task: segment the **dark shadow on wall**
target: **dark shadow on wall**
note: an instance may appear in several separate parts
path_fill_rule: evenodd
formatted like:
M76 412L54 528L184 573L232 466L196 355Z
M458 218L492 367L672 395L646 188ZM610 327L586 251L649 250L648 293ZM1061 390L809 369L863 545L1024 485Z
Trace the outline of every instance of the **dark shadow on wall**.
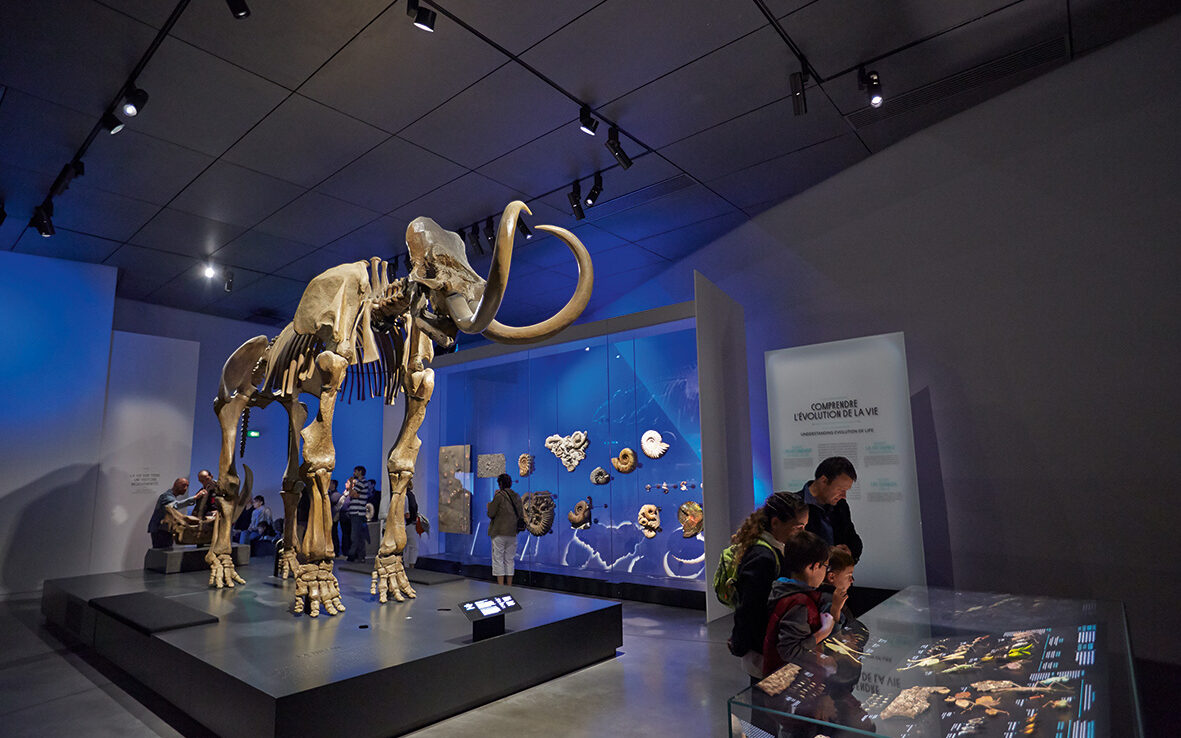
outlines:
M0 584L7 593L27 592L39 589L44 579L85 574L89 571L89 559L99 465L75 464L55 470L4 496L5 512L9 522L7 540L0 541L2 564L0 568Z
M919 496L927 586L954 587L954 581L946 498L937 438L929 388L925 388L911 396L912 425Z

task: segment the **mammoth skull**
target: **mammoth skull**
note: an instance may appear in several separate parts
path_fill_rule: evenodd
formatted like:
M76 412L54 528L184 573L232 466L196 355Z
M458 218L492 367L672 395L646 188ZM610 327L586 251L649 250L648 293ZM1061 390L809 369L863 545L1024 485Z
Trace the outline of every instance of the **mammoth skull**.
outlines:
M535 229L551 233L568 246L576 258L579 272L574 294L557 313L543 321L524 327L507 326L494 320L507 287L517 220L521 212L532 214L523 202L513 201L506 208L502 216L487 279L481 278L468 264L462 237L441 227L432 219L420 216L409 224L406 234L410 265L409 279L427 288L432 306L437 313L448 315L460 331L471 334L479 333L494 341L505 343L532 343L551 337L567 327L583 312L589 300L593 284L593 266L585 246L569 230L549 225L536 225Z

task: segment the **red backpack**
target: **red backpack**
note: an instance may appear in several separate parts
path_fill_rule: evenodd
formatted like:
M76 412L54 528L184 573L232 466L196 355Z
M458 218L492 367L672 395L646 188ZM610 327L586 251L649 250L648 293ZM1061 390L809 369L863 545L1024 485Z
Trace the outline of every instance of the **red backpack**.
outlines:
M804 606L807 611L807 621L814 634L821 627L819 604L820 606L819 592L811 591L793 593L777 600L769 617L763 645L763 676L765 677L783 667L785 663L780 656L777 648L778 638L778 625L788 610L796 606Z

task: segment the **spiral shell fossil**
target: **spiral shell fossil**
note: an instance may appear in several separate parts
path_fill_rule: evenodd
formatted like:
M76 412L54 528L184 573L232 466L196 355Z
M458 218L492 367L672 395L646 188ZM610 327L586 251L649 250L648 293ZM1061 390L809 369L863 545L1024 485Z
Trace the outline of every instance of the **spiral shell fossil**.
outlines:
M543 536L551 531L555 515L555 505L553 496L547 490L527 494L522 498L525 515L526 528L533 536Z
M576 504L573 511L568 512L568 520L572 528L576 529L589 527L591 523L591 515L593 502L589 496L584 500L579 500Z
M620 451L618 457L612 458L611 462L615 469L621 473L631 473L636 468L637 462L637 458L635 452L630 448L625 448Z
M660 524L660 508L655 505L649 504L645 504L640 509L637 518L637 522L643 535L647 538L652 539L662 530Z
M590 473L590 479L593 484L598 485L603 485L609 483L611 480L611 475L606 470L601 467L597 467Z
M575 431L568 436L552 435L546 438L545 446L558 458L568 471L573 471L586 456L586 448L590 442L586 431Z
M534 458L532 454L524 453L519 456L518 460L519 476L524 477L528 476L534 470Z
M703 510L700 504L694 501L687 501L680 506L678 510L678 520L682 528L683 537L687 538L691 538L700 533L703 527Z
M663 442L661 434L655 430L649 430L642 435L641 442L641 448L646 456L653 459L661 458L669 448L669 444Z

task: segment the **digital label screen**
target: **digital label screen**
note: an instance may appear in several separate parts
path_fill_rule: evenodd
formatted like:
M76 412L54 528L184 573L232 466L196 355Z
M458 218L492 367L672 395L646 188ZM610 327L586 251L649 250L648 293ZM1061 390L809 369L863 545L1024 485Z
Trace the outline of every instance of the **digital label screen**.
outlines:
M521 609L520 604L516 602L512 595L507 593L460 603L461 611L471 620L477 620L498 615L510 611L517 611Z

